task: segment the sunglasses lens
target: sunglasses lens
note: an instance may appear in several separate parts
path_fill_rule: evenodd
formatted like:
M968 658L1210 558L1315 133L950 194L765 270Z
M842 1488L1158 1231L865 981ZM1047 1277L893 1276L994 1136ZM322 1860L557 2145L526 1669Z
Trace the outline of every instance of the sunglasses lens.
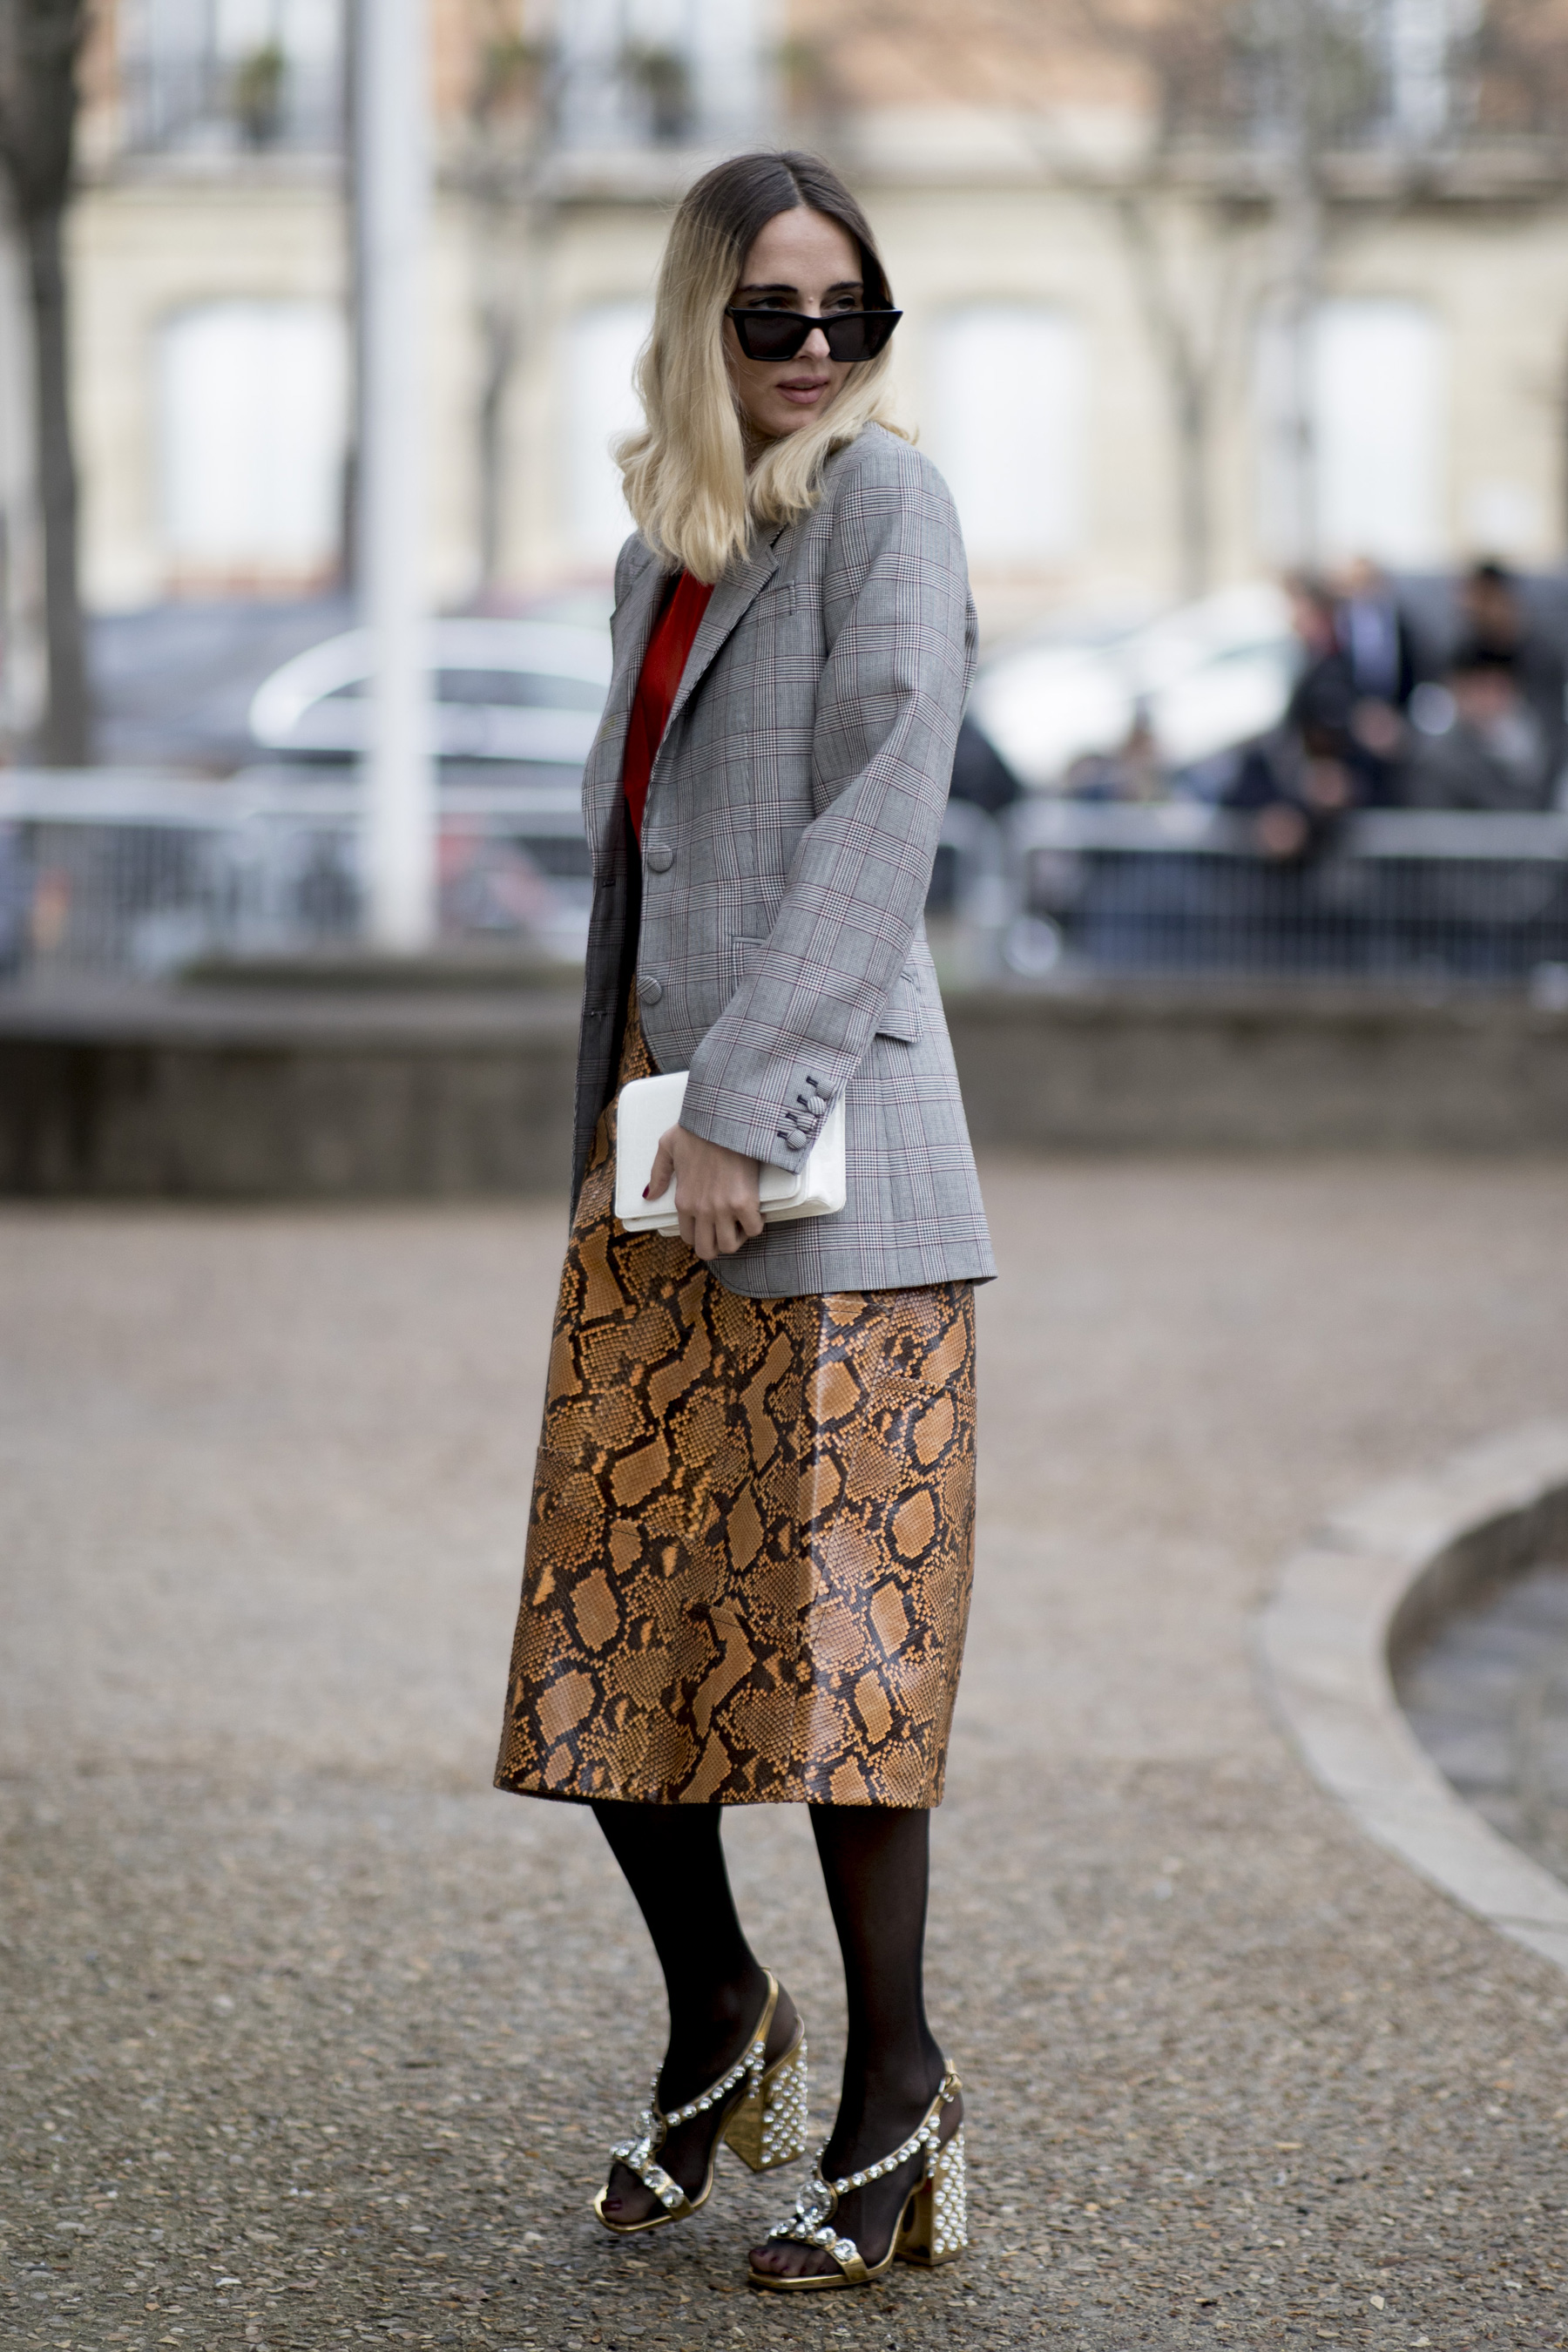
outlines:
M874 357L884 348L900 314L895 311L850 313L825 323L830 355L837 362L860 362Z
M742 314L736 320L743 350L751 359L766 362L784 362L796 356L804 345L813 323L795 315L754 311Z

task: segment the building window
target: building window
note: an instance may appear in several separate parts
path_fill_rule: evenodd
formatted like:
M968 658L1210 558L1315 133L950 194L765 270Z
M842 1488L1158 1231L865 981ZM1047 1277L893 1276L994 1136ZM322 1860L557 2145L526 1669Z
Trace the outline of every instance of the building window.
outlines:
M948 310L931 328L925 440L954 494L971 561L981 569L1032 571L1049 568L1071 557L1083 543L1087 521L1085 489L1088 379L1086 340L1080 325L1063 310L1039 304L989 302Z
M278 148L330 152L341 145L342 133L342 0L122 0L120 41L125 143L133 150L226 152Z
M1306 357L1310 425L1309 526L1290 521L1299 510L1292 486L1285 349L1277 329L1265 334L1260 386L1263 432L1262 537L1266 551L1279 561L1300 561L1305 551L1329 562L1363 553L1392 565L1417 565L1441 560L1447 552L1445 354L1439 323L1423 305L1405 299L1363 298L1325 300L1313 315Z
M346 357L343 321L332 305L307 301L224 300L184 310L166 323L160 339L158 399L162 523L164 557L174 584L234 591L308 588L332 575L340 547L346 418Z
M626 299L594 306L576 315L567 337L565 378L566 535L573 558L595 569L610 565L633 526L623 497L619 472L608 452L611 440L640 424L642 413L633 384L634 365L651 325L651 306L644 299Z
M769 56L778 44L773 0L572 0L556 12L559 137L566 148L603 149L647 144L729 146L754 142L765 128L769 104Z

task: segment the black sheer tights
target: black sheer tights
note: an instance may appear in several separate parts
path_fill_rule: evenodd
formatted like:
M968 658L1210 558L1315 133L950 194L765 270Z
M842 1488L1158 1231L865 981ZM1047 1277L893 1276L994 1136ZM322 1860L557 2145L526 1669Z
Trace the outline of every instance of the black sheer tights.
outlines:
M810 1815L845 1969L848 2033L839 2110L822 2163L829 2179L884 2157L913 2130L940 2085L942 2061L924 2015L922 1961L929 1868L929 1814L923 1811L814 1806ZM599 1802L594 1811L643 1914L664 1975L670 2013L670 2038L659 2082L660 2105L668 2109L693 2096L735 2062L762 2006L766 1981L736 1914L722 1853L720 1807ZM887 2247L907 2186L900 2173L844 2202L839 2221L872 2261ZM671 2134L660 2161L690 2192L701 2186L712 2137L711 2121L702 2116ZM615 2218L629 2221L651 2209L652 2196L623 2168L616 2167L608 2189ZM822 2260L801 2248L773 2245L758 2266L810 2269ZM783 1995L768 2055L779 2054L794 2033L795 2012Z
M750 1948L734 1906L721 1842L721 1808L715 1805L656 1805L600 1801L593 1809L644 1917L665 1979L671 2033L659 2081L660 2105L667 2109L684 2103L729 2068L761 2011L765 1992L765 1973Z

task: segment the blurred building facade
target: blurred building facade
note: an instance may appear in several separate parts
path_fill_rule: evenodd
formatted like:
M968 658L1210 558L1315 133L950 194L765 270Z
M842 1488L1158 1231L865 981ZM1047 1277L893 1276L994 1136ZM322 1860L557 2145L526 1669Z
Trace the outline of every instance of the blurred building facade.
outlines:
M1560 561L1568 531L1568 174L1550 71L1529 68L1555 0L1507 0L1513 60L1502 73L1479 0L1317 0L1333 120L1303 121L1223 0L1160 0L1130 18L1000 0L430 0L439 170L425 350L432 398L431 593L457 604L604 580L626 523L605 443L635 415L629 382L670 204L708 160L755 141L810 145L834 157L867 199L907 319L896 343L901 405L956 489L984 618L994 632L1058 607L1154 602L1309 554L1425 567L1480 549L1533 564ZM84 485L83 564L89 602L110 609L183 593L294 593L338 576L353 477L352 255L344 143L349 31L342 0L101 0L84 68L82 184L71 226L76 424ZM0 365L0 492L12 577L26 577L26 388L14 359ZM1309 544L1289 479L1305 428L1313 446ZM0 302L18 320L17 287L0 261Z

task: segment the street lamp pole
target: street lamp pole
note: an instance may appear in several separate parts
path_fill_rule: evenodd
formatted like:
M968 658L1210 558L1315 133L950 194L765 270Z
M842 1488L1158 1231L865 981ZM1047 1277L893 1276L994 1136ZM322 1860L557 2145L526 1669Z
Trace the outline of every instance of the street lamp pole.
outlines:
M373 640L368 747L362 776L364 860L370 935L378 948L405 953L426 946L434 936L436 914L436 804L425 604L426 446L424 267L429 202L428 40L426 0L354 0L361 383L359 554L362 613Z

